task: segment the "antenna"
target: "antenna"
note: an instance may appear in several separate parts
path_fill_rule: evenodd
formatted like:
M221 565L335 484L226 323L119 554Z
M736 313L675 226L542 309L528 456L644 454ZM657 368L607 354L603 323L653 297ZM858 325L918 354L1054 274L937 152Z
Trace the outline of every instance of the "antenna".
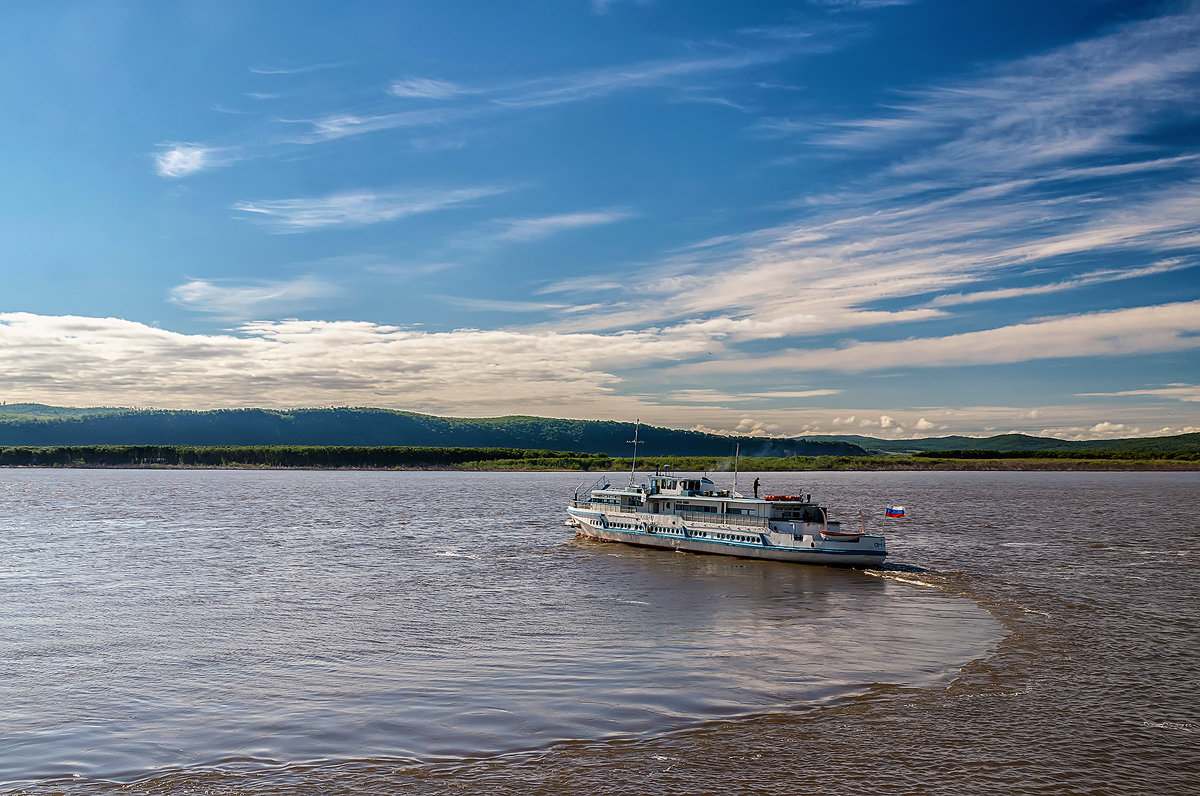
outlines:
M633 445L633 458L629 483L630 489L634 486L636 467L637 451L638 445L643 444L639 440L640 418L635 421L635 431L634 438L626 442Z

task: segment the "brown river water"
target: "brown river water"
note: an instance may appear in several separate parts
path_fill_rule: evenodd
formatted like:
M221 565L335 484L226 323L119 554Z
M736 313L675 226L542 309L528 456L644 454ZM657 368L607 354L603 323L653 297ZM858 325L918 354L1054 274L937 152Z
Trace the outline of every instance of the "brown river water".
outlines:
M811 492L848 521L865 511L871 529L888 535L890 556L883 571L847 570L648 550L576 539L564 524L563 504L584 477L565 473L0 470L0 793L355 793L1200 794L1200 590L1196 585L1200 473L760 473L767 492ZM884 520L885 505L905 504L906 519Z

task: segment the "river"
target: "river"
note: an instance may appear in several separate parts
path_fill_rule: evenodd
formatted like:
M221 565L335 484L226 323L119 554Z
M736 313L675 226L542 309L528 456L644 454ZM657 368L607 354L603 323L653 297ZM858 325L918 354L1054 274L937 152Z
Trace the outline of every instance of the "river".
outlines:
M1200 602L1194 584L1200 473L773 473L759 475L769 492L811 492L847 520L864 511L890 542L886 569L860 571L645 550L578 539L564 525L563 505L584 476L565 473L105 470L2 470L0 479L0 790L37 793L284 793L439 792L536 793L1194 793L1200 768ZM906 519L884 520L885 505L905 504Z

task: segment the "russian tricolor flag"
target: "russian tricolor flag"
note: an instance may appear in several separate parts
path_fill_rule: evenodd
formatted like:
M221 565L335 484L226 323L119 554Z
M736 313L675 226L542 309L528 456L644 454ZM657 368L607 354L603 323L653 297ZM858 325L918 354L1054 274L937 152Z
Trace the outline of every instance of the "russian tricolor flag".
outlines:
M886 508L885 515L887 517L901 518L905 516L905 510L903 506L890 506Z

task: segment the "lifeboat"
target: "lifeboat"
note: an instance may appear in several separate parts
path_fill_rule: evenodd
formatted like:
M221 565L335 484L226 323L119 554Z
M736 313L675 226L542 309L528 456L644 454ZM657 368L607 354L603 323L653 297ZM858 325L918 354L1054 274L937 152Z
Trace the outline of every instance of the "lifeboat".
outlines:
M829 539L848 541L855 540L866 534L861 530L848 531L836 530L828 528L820 532L823 537Z
M765 495L764 498L768 501L785 501L804 502L802 496L796 495Z

